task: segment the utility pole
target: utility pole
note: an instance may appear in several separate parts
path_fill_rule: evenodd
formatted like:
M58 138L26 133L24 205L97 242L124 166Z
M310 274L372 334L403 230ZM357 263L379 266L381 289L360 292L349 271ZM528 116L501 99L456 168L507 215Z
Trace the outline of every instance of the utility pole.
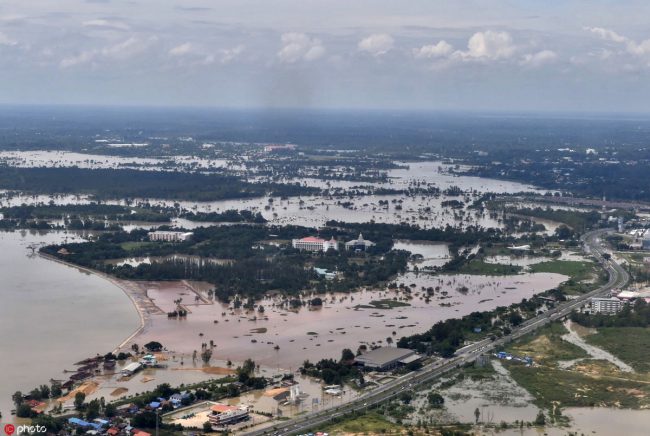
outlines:
M158 432L159 422L158 424L159 418L159 410L157 407L156 412L156 421L155 436L158 436Z

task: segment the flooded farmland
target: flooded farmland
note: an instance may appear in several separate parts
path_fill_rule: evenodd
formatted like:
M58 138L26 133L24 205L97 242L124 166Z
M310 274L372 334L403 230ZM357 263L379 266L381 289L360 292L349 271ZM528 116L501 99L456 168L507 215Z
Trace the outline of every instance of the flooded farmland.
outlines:
M397 340L401 337L426 330L437 321L463 316L475 311L484 311L512 304L556 286L567 278L563 275L544 273L491 277L472 275L442 275L434 276L410 272L398 278L397 282L405 285L407 290L363 290L355 293L318 295L325 301L322 307L303 307L299 309L288 309L283 298L270 296L256 303L264 307L263 314L256 310L233 309L228 305L211 301L204 286L189 286L187 282L137 282L138 292L145 293L160 311L152 314L145 330L133 340L141 344L154 340L162 341L168 349L183 353L201 349L201 344L212 340L216 344L215 355L218 359L240 361L252 356L258 362L271 367L296 368L306 359L317 360L324 357L338 358L343 348L357 349L361 344L386 344ZM174 310L179 297L189 312L186 319L167 318L166 313ZM392 300L401 303L390 309L378 307L382 300ZM438 288L428 303L423 289L428 287ZM318 296L314 294L302 298L306 300Z

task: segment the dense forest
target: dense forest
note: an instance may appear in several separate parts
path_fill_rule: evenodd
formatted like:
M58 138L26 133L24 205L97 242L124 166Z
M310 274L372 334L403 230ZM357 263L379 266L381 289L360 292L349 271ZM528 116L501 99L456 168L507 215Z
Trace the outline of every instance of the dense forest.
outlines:
M208 175L197 173L106 169L56 168L20 168L0 166L0 189L13 190L31 193L48 194L87 194L99 199L153 198L203 201L256 197L269 194L275 196L308 195L320 193L320 189L288 184L251 183L234 176L213 174Z

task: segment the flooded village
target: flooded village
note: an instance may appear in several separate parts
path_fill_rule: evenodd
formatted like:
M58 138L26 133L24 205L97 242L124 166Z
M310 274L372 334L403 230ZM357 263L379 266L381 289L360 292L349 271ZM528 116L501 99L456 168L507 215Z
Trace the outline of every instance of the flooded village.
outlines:
M448 174L449 165L437 162L398 163L403 168L387 171L387 181L365 183L375 189L437 189L436 194L386 195L344 193L355 186L349 182L326 181L333 193L294 197L264 197L209 202L155 199L101 202L110 206L174 212L169 221L156 222L121 220L115 222L124 232L143 231L144 242L122 242L136 247L159 241L172 247L172 254L108 258L100 260L106 271L79 265L71 257L77 244L98 241L105 230L71 230L67 216L46 219L52 229L3 233L6 277L16 276L2 287L27 289L46 286L50 291L35 302L28 292L14 293L3 307L29 312L32 319L47 319L46 323L27 320L11 327L14 334L43 338L34 340L3 375L5 388L0 405L5 417L16 407L11 398L14 391L23 390L34 413L74 414L75 401L114 403L116 416L140 417L162 412L162 423L179 428L221 430L243 433L272 428L278 420L338 408L402 377L406 368L442 364L448 357L419 348L412 365L400 364L398 372L359 367L354 378L312 373L310 366L331 358L334 366L344 351L351 351L354 360L372 350L399 349L400 340L422 334L436 324L481 313L495 313L533 299L539 310L547 310L559 301L555 289L571 294L597 285L602 280L594 261L578 247L553 238L565 224L558 220L506 212L511 196L534 188L525 185ZM331 285L345 279L344 271L320 266L328 258L312 254L306 267L323 285L293 293L266 292L254 298L220 298L213 283L192 279L172 280L130 279L110 273L166 265L233 267L239 259L173 252L173 245L191 241L197 229L247 224L193 219L191 214L219 214L233 210L245 210L262 215L266 226L301 226L308 229L301 240L272 236L254 244L253 248L274 253L292 248L302 253L327 252L327 243L336 257L353 251L360 262L369 258L364 249L376 243L362 235L321 239L321 229L340 223L407 225L421 228L496 229L525 243L479 243L451 249L449 242L400 238L390 239L390 253L407 252L406 266L387 280L341 292ZM510 376L509 365L500 363L502 354L485 354L482 368L464 378L464 368L432 385L421 385L403 405L388 403L384 413L390 423L410 426L480 424L485 432L525 432L540 414L539 400ZM6 192L0 199L0 207L92 204L90 197L30 195ZM43 165L64 166L85 162L89 168L128 165L130 159L47 153L38 156ZM583 409L565 408L566 419L547 423L547 432L561 434L575 422L582 429L593 428ZM28 389L50 383L65 392L59 397L34 399ZM70 418L69 427L107 431L99 421ZM470 346L486 334L478 322L456 348ZM519 363L535 369L540 362L526 352ZM585 214L590 210L557 205L547 209ZM467 257L465 265L456 271L448 268L458 257ZM430 406L431 391L443 399L444 407ZM67 284L84 276L83 294ZM299 179L302 186L319 186L321 179ZM526 245L531 237L547 236L552 241ZM209 169L209 160L179 158L178 162L200 162ZM136 165L159 166L162 161L146 159ZM44 339L41 328L61 332ZM79 322L89 327L80 332L69 330ZM485 205L501 194L504 204ZM46 246L63 247L51 253L38 250ZM17 152L4 157L23 163ZM510 320L499 335L516 325ZM545 190L527 194L541 198ZM540 207L534 201L524 204L529 208ZM230 166L225 161L214 164L218 167ZM244 374L241 366L254 365ZM44 358L49 352L58 359Z

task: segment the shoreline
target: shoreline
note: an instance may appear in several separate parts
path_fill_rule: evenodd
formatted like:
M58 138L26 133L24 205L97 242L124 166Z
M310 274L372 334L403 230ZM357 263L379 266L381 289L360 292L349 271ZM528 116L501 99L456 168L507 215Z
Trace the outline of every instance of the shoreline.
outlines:
M119 280L101 272L65 261L54 256L39 251L38 253L40 257L87 273L95 275L109 282L122 290L123 293L127 296L138 313L139 321L139 325L134 332L125 339L115 348L111 351L115 354L130 341L133 339L143 331L146 325L150 320L150 316L146 310L139 304L130 288Z

